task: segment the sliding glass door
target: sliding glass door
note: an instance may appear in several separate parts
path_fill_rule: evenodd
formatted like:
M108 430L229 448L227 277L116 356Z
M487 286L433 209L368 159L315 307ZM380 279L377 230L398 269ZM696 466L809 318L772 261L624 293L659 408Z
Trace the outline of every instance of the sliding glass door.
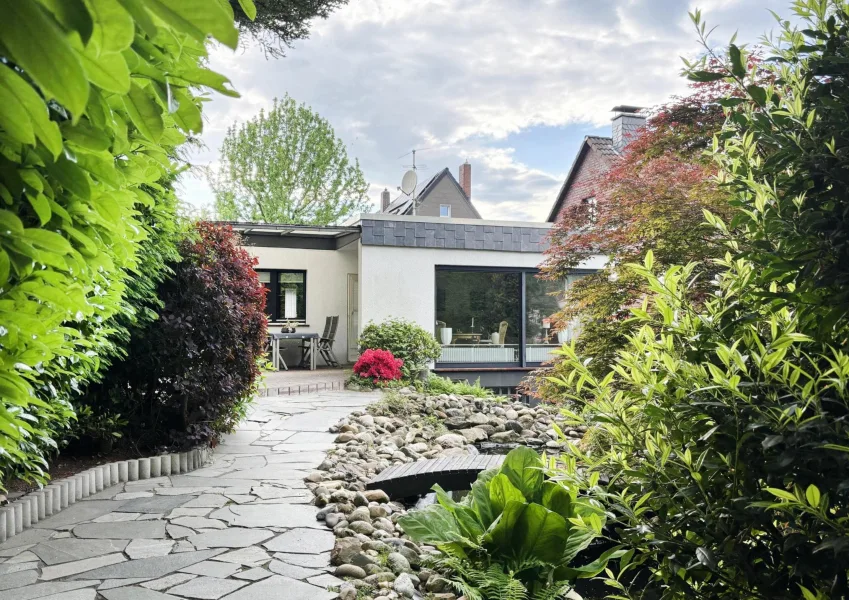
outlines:
M577 325L570 324L557 332L555 315L562 309L567 285L584 274L577 273L564 281L550 281L539 278L534 270L439 266L436 271L436 309L434 334L442 345L442 354L437 364L447 366L476 366L480 367L515 366L536 366L553 358L552 353L577 332Z
M520 364L519 352L521 331L521 274L514 272L451 270L437 270L436 277L436 334L443 346L441 363L504 364Z

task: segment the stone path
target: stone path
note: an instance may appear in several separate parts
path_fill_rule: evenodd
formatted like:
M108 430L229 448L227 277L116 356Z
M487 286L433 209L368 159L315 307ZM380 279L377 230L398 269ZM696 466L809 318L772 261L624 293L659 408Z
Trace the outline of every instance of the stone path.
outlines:
M327 590L342 583L329 573L334 535L315 519L317 509L309 503L312 497L303 480L323 459L334 438L326 429L344 416L376 399L377 395L337 391L291 397L269 397L257 399L246 422L216 448L212 462L191 473L126 483L103 490L38 523L0 545L0 597L4 600L166 600L170 598L209 600L329 600L337 595Z

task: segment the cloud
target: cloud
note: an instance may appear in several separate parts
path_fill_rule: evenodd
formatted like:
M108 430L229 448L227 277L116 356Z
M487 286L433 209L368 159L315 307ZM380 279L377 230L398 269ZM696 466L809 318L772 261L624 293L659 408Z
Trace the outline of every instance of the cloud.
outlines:
M431 148L418 156L428 166L420 178L425 179L448 165L454 173L466 158L473 164L473 198L484 218L544 220L585 130L609 126L610 108L620 103L652 106L687 88L680 76L680 56L693 56L700 51L687 12L695 6L688 0L422 0L353 0L326 20L314 22L310 39L298 43L283 60L266 60L257 48L234 53L221 47L213 52L211 67L229 76L243 97L236 100L217 96L206 105L207 125L202 139L208 148L193 157L197 164L213 164L226 129L235 121L247 119L285 93L309 105L332 123L372 183L370 196L377 206L382 188L395 189L410 157L398 158L413 148ZM705 20L722 26L719 41L740 28L740 39L754 41L774 23L766 9L785 10L786 0L703 0ZM526 151L519 160L510 137L548 127L564 128L563 156L536 156ZM204 181L188 179L183 183L182 198L196 204L211 202L211 194Z

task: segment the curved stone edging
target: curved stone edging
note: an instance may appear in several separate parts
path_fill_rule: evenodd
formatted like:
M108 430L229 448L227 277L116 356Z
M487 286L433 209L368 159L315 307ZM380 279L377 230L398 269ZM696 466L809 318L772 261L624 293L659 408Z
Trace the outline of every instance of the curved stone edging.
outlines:
M29 528L41 520L58 513L79 501L114 485L122 483L191 472L205 464L210 456L213 449L207 447L200 447L184 452L108 463L51 483L41 489L31 492L0 508L0 544Z

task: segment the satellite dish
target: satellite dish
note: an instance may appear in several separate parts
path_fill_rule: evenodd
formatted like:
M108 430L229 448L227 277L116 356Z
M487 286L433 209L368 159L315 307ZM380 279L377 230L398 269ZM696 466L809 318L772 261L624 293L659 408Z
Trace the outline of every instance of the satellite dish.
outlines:
M414 191L416 187L417 183L417 175L415 170L408 170L404 175L402 179L401 187L401 191L407 196L411 195Z

